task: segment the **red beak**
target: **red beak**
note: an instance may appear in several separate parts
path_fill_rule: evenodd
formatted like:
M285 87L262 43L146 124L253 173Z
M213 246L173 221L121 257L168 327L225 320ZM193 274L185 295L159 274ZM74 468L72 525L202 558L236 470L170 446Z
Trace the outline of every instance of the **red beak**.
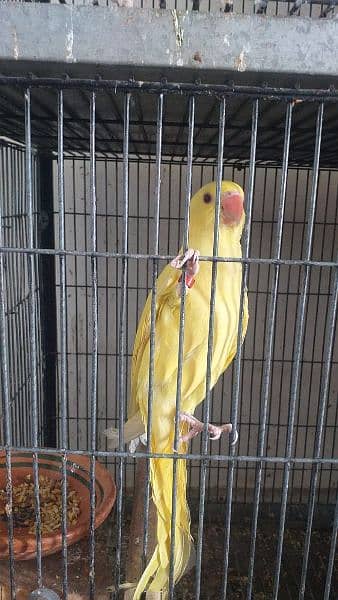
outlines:
M238 225L240 221L244 211L243 202L243 196L238 192L226 192L221 195L221 205L222 219L224 224L231 225Z

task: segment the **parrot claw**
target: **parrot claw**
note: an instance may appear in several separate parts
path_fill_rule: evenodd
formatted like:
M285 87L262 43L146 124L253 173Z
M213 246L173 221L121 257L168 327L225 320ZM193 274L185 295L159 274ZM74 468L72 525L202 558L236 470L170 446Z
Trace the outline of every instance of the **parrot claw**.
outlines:
M192 287L195 281L194 276L198 273L199 269L199 258L200 254L199 251L190 248L186 251L184 255L179 255L175 258L170 263L172 267L179 270L183 268L186 263L185 275L184 279L188 288ZM182 276L181 276L178 283L177 290L177 295L181 296L182 287L181 279L182 281Z
M233 439L230 443L230 446L235 446L237 444L239 436L237 429L234 432Z
M179 255L173 259L170 263L172 267L180 270L186 264L187 268L185 269L187 274L192 277L198 273L199 267L199 258L200 254L198 250L196 250L189 248L184 255Z
M179 442L187 442L191 439L195 437L204 430L204 424L200 421L190 414L181 412L179 416L180 420L181 421L189 424L190 428L188 432L184 435L180 437ZM233 428L231 423L229 423L219 426L209 423L208 426L208 431L210 435L210 440L214 441L220 439L222 433L226 433L231 434ZM233 439L230 445L233 446L237 443L238 439L238 433L236 429L234 432Z

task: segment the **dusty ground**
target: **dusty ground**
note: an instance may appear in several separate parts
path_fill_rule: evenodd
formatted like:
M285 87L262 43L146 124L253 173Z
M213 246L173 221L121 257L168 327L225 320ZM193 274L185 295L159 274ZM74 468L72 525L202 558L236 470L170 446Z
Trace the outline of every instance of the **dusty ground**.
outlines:
M221 594L224 532L222 519L214 515L207 517L204 537L201 600L220 600ZM263 600L271 598L273 583L273 567L275 560L277 536L277 524L276 517L273 513L270 519L261 520L257 541L254 594L253 600ZM231 549L227 599L234 600L246 598L247 575L250 539L250 517L234 518L231 537ZM298 596L298 586L301 568L304 531L300 524L294 523L286 528L279 600L296 600ZM96 589L95 600L108 600L111 596L106 587L112 586L115 568L115 543L116 537L112 520L108 521L97 531L96 542ZM330 529L315 529L313 532L306 592L305 596L306 600L322 600L323 596L330 539ZM88 540L83 541L69 548L69 591L80 593L80 598L88 599L88 575L89 571L87 557ZM17 600L27 600L29 592L36 588L35 561L17 563L16 568ZM58 553L43 560L44 585L60 593L62 582L62 565L61 558ZM176 600L194 600L195 573L193 571L177 585ZM8 579L7 565L3 560L0 564L0 582L2 586L2 597L0 592L0 600L8 600L5 590ZM124 528L122 556L125 560L129 521L125 519ZM332 586L332 600L338 597L337 579ZM197 532L197 526L194 522L192 529L195 539Z

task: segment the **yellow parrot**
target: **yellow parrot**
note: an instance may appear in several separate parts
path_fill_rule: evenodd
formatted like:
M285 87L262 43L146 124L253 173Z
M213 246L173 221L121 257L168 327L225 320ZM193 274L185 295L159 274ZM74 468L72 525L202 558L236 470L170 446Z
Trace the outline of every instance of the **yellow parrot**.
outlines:
M202 187L192 198L190 207L189 249L184 256L180 255L164 268L157 281L152 423L150 448L153 453L173 453L174 441L180 310L182 277L176 271L186 264L186 298L181 400L179 452L186 452L188 441L203 430L203 424L193 417L194 410L205 398L212 262L199 261L199 254L212 257L216 193L216 183L212 182ZM167 597L169 579L172 499L173 460L152 458L150 462L152 493L157 512L157 546L136 587L132 600L139 600L145 590L162 591L162 597ZM219 262L217 268L214 322L214 334L211 370L211 389L236 355L239 318L242 275L242 265L238 262ZM146 302L138 327L133 350L131 381L131 396L127 422L124 427L124 438L125 444L146 433L148 405L151 301L151 293ZM222 181L221 188L218 255L222 257L242 257L240 240L245 220L243 189L233 181ZM190 531L190 517L186 497L186 460L177 460L177 508L175 528L174 581L178 581L187 568L192 546ZM218 439L222 432L232 433L232 424L218 426L209 424L208 429L211 439ZM242 341L246 332L248 321L247 296L245 292L243 311ZM118 444L117 430L110 429L105 432L113 446ZM233 432L233 443L237 442L237 432Z

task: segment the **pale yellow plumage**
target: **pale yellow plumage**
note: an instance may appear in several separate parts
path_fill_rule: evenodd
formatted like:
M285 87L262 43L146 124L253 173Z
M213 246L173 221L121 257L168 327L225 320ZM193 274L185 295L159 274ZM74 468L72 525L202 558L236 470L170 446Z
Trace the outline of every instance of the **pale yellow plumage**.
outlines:
M152 421L151 452L172 453L174 440L174 425L178 360L178 343L180 308L180 298L177 293L178 271L169 265L164 268L157 281L153 415ZM206 391L206 371L212 263L201 261L195 285L187 292L185 318L184 349L181 398L181 411L193 414L196 407L203 401ZM218 263L215 301L214 336L211 385L212 387L236 355L242 272L241 263ZM151 479L153 495L158 515L157 538L158 543L152 558L138 584L133 599L138 600L146 588L153 591L168 590L172 493L172 460L162 459L151 459ZM133 351L131 397L128 417L136 420L140 415L145 428L147 423L148 401L151 295L149 295L139 323ZM216 187L215 183L210 183L197 192L191 200L189 242L189 247L199 250L201 255L212 256ZM187 566L191 549L190 524L189 511L186 500L186 464L181 459L178 463L177 510L174 565L175 582L181 577ZM243 213L240 224L234 226L219 224L219 256L241 257L240 239L245 217ZM243 193L241 187L232 182L222 182L222 192L235 191ZM245 294L243 321L243 338L246 331L248 320L247 298ZM205 193L210 193L214 201L206 204L203 200ZM179 450L185 452L188 444L181 443Z

